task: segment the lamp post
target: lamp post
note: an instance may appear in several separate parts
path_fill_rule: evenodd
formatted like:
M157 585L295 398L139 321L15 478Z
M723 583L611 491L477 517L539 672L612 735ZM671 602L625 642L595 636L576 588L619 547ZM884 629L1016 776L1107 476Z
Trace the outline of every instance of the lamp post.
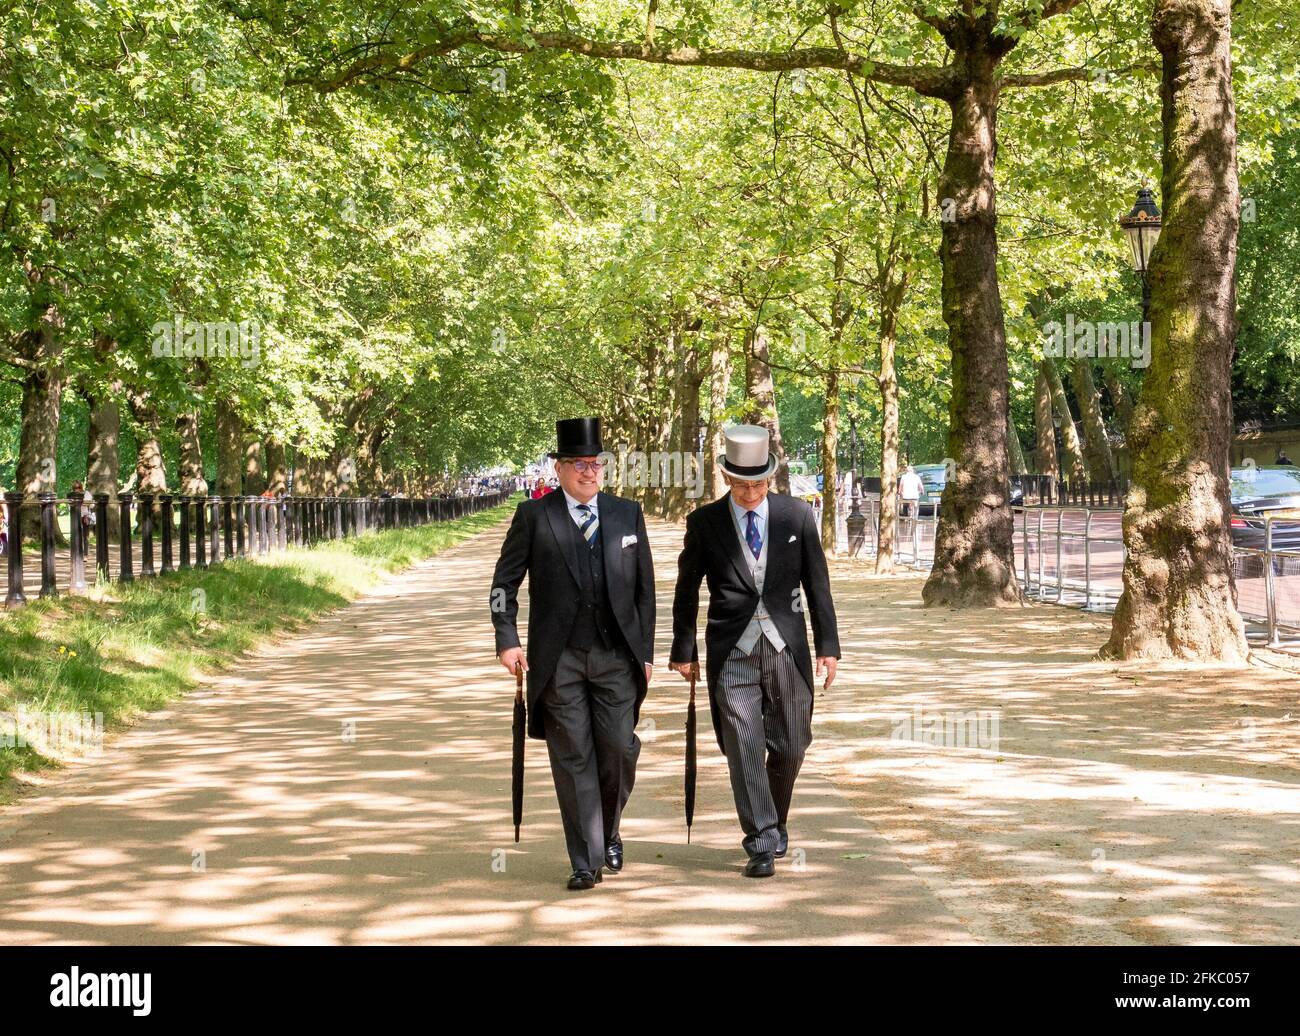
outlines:
M858 467L858 439L856 431L856 423L855 418L850 416L850 464L851 474L855 481Z
M864 544L866 519L860 510L859 482L858 477L858 452L859 446L855 418L850 416L850 443L851 463L850 478L851 482L850 493L851 509L846 521L846 529L850 556L856 557Z
M1142 312L1143 334L1146 333L1150 300L1150 289L1148 273L1149 259L1159 237L1162 226L1161 213L1155 203L1151 188L1144 187L1139 190L1136 202L1132 210L1117 220L1129 241L1133 270L1139 274L1142 284Z

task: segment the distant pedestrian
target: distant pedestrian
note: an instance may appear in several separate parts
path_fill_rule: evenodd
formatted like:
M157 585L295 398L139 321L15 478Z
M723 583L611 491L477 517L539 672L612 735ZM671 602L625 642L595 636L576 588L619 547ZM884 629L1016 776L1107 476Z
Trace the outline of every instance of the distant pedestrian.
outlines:
M924 484L912 465L908 464L903 475L899 479L899 494L901 501L903 514L910 517L915 517L918 512L917 506L920 498L924 491Z
M1294 466L1294 462L1288 457L1279 445L1276 452L1275 465L1281 465Z
M85 490L82 482L78 480L73 483L69 492L69 498L79 498L82 504L80 515L80 522L82 530L82 544L84 549L87 534L95 525L94 503L93 496Z

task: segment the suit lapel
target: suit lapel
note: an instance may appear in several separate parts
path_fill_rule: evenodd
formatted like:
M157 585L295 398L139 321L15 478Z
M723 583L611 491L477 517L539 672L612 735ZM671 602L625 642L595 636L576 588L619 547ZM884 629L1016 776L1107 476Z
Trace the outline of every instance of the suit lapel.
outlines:
M621 578L621 548L622 526L619 520L616 498L602 492L597 495L597 503L599 530L606 582L609 584L611 580Z
M791 516L785 505L785 498L769 492L768 498L768 574L774 574L789 563L791 545L789 541L793 531Z
M567 501L562 491L558 489L545 497L547 516L550 526L577 586L582 587L582 579L577 551L578 529L568 512Z
M757 588L743 552L733 515L731 494L727 493L714 508L714 524L715 532L720 538L724 549L741 579L752 591L757 592Z

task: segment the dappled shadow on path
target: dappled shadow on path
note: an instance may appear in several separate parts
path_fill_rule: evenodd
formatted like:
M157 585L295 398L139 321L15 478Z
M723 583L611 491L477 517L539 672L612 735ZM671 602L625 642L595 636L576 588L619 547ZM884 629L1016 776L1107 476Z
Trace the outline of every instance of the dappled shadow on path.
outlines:
M855 616L842 639L845 653L871 662L819 700L815 764L849 794L864 818L926 876L975 935L986 940L1103 943L1294 942L1300 935L1300 689L1295 675L1259 665L1237 670L1093 661L1109 620L1049 605L986 613L926 610L919 603L920 579L870 580L855 576L834 581L840 611ZM990 732L996 719L996 743L960 735Z
M694 844L685 844L681 781L685 684L660 672L642 718L642 763L623 829L629 866L588 894L564 891L568 867L543 742L530 741L523 842L515 847L509 820L509 758L512 681L493 661L486 592L503 528L424 563L290 642L268 649L113 742L104 755L6 812L0 824L0 942L171 943L649 942L935 942L969 938L936 896L868 826L837 789L811 770L796 791L791 853L771 882L746 881L725 768L701 703L701 771ZM678 531L662 525L653 531L661 588L660 662L666 661L669 607Z

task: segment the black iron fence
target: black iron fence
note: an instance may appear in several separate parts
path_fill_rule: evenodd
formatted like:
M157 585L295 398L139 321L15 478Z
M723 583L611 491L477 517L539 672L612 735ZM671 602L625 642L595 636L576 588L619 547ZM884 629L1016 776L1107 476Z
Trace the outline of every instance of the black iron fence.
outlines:
M108 494L96 494L92 506L79 494L61 500L52 493L39 493L40 598L58 595L58 569L66 570L68 591L85 591L88 580L124 582L219 564L231 558L254 556L295 547L310 547L324 540L346 539L377 530L412 527L462 517L500 504L510 495L507 490L485 495L421 497L202 496L119 493L115 505L119 514L117 543L111 542ZM22 513L23 493L4 493L8 515L6 608L25 604ZM67 506L70 532L65 546L58 541L57 507ZM133 514L138 520L138 530L133 530Z
M1129 487L1128 479L1076 482L1044 474L1025 474L1010 476L1010 494L1013 504L1024 502L1032 506L1056 506L1060 505L1122 507ZM881 480L879 476L869 476L859 479L860 491L865 498L874 494L877 498L881 491Z
M1058 506L1123 507L1129 486L1128 479L1079 482L1070 481L1043 474L1011 475L1012 503L1033 506ZM1017 498L1017 490L1022 495Z

